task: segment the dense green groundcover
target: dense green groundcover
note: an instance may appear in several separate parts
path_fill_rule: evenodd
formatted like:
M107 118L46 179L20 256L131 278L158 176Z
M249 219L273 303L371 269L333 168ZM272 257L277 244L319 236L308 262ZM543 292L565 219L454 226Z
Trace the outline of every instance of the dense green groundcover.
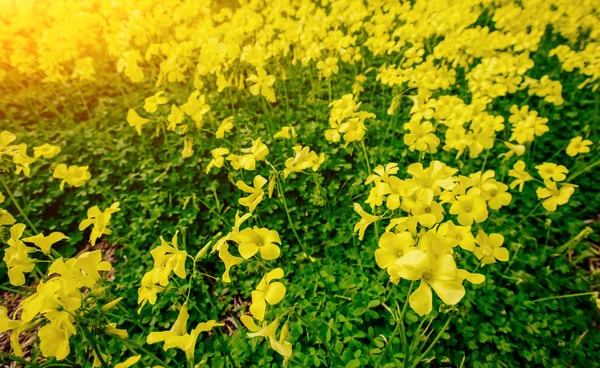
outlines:
M197 138L192 158L183 159L179 138L153 126L140 136L125 121L125 112L147 96L147 89L116 80L101 90L84 90L85 109L75 91L63 90L59 96L52 89L36 88L42 96L30 96L26 90L10 91L14 99L1 98L0 126L33 145L49 142L61 146L70 164L89 165L93 178L81 188L66 187L62 193L49 165L35 164L30 179L3 174L37 227L71 235L70 246L58 249L67 256L75 254L88 240L76 228L90 206L98 205L102 208L120 200L122 211L111 220L116 233L108 238L116 250L111 293L125 297L121 304L131 311L138 309L136 292L143 274L151 267L150 249L156 246L159 236L169 238L179 229L188 253L194 254L219 232L227 232L236 211L239 192L233 183L240 179L248 183L258 172L204 173L212 148L216 147L210 132ZM287 98L273 104L248 104L245 98L226 99L215 93L208 98L216 122L233 113L237 124L231 142L234 147L248 146L243 137L261 137L271 150L269 160L281 165L293 143L273 140L271 128L292 124L300 131L299 142L318 152L327 152L327 159L318 172L293 174L284 184L285 195L294 225L314 262L304 257L279 199L264 200L249 223L279 231L283 245L279 265L286 271L287 303L304 322L290 325L294 352L290 366L373 366L394 328L388 309L404 305L409 282L392 285L387 274L375 264L376 237L368 235L362 243L352 231L358 218L351 205L366 198L364 182L368 174L358 146L331 146L322 138L329 114L328 83L323 80L319 89L312 89L309 69L293 67L286 85ZM511 256L510 261L485 267L486 283L468 286L465 298L454 308L442 306L436 298L430 329L437 331L452 317L449 327L427 357L432 366L476 367L569 366L590 367L600 361L600 317L592 295L554 298L600 290L599 273L589 270L597 253L600 200L597 168L583 172L570 182L579 185L569 203L548 214L540 207L526 218L538 202L533 186L527 186L503 211L491 211L485 231L503 234ZM225 366L228 353L240 367L281 366L281 358L265 344L247 338L238 316L248 310L250 293L256 281L255 271L242 264L234 272L234 281L224 287L211 278L199 275L190 299L196 320L219 319L227 326L198 343L196 357L213 367ZM511 104L526 102L550 120L551 132L537 139L525 161L541 163L563 150L571 137L588 125L592 131L589 139L600 141L600 93L576 88L583 78L562 72L555 58L546 56L557 40L549 31L544 37L541 49L531 55L536 64L530 76L538 78L546 74L563 83L564 104L557 107L521 91L494 101L492 110L506 117ZM420 161L418 152L410 152L402 139L412 103L404 98L395 116L386 115L392 92L370 78L360 98L363 110L375 113L377 118L370 121L365 141L372 166L397 161L402 177L408 165ZM132 339L144 343L148 330L167 330L178 315L171 296L188 293L183 285L163 293L156 305L144 307L139 317L143 328L115 313L112 321L126 327ZM454 161L454 153L439 152L435 159L453 163L465 173L493 167L501 179L510 168L496 157L504 151L497 146L487 155ZM341 64L339 74L332 77L332 93L335 99L351 90L353 69ZM151 352L162 354L173 366L183 366L185 357L173 350L162 353L160 344L144 346ZM224 267L214 257L197 265L200 272L219 276ZM124 347L109 338L104 343L105 350L119 356ZM593 153L561 163L570 168L592 160ZM409 338L420 322L410 309L407 315ZM389 350L397 358L404 356L398 336ZM365 64L377 67L384 64L385 57L366 57ZM39 102L56 100L59 111L52 112ZM467 90L454 87L449 92L468 99ZM171 93L184 101L188 91L182 88ZM86 356L79 344L71 343L76 356ZM4 263L0 269L3 285L8 285ZM17 209L6 202L8 211L17 215ZM7 228L3 228L2 238L8 238ZM32 355L40 354L35 346Z

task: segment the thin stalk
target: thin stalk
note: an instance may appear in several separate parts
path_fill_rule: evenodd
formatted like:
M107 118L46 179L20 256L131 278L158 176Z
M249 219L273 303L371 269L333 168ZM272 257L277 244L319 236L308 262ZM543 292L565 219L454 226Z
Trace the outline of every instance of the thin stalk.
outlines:
M0 290L3 290L8 292L17 294L25 296L28 296L28 294L20 290L5 286L6 285L0 285Z
M226 360L231 362L232 366L235 366L235 362L227 345L223 339L222 333L219 329L215 334L224 351L227 352L225 356ZM218 320L216 305L213 300L211 295L207 289L202 288L208 299L211 305L212 317L216 320ZM194 305L194 309L198 309L196 305Z
M581 293L565 295L555 296L542 298L528 301L526 301L523 303L531 304L544 301L559 299L563 299L567 298L583 296L592 295L596 295L599 293L597 292L588 292L584 293Z
M315 329L312 325L308 324L300 315L296 314L296 316L300 322L313 331L320 343L323 344L327 352L327 355L330 356L336 357L331 347L326 341L326 340L321 337L319 331ZM337 360L339 360L342 365L344 365L340 358L338 357L337 356Z
M442 329L439 332L433 341L429 346L424 353L420 355L418 359L411 366L411 368L413 368L417 366L427 355L432 349L439 340L447 328L449 324L453 317L449 317L446 322Z
M377 368L380 366L384 356L386 355L392 342L392 341L396 336L400 328L401 323L400 320L396 323L395 329L394 329L392 334L389 338L383 352L382 353L376 363L375 366Z
M365 159L368 171L368 176L371 172L371 168L369 160L368 155L364 141L365 140L361 140L361 145L363 152L365 156Z
M586 166L578 171L567 178L567 181L571 181L577 177L585 173L595 167L599 165L600 165L600 159Z
M74 85L81 99L85 109L87 113L88 119L89 121L91 118L91 113L88 107L88 104L79 86L77 81L74 81Z
M134 341L129 339L123 339L122 341L126 344L130 344L133 348L138 350L142 352L154 360L161 365L165 367L169 366L170 365L146 349L141 345Z
M17 362L21 364L34 367L39 367L36 363L28 361L20 357L6 353L2 352L0 352L0 356L3 360L6 359Z
M525 220L533 214L541 204L543 202L539 202L524 218L520 220L518 224L516 225L517 227L522 224Z
M481 169L481 173L483 174L488 158L490 151L490 149L488 149L487 151L486 149L486 154L485 154L483 163Z
M280 182L277 178L277 182L278 194L280 195L280 199L284 207L290 226L294 234L306 257L310 259L310 257L307 249L305 245L301 240L296 230L291 217L289 210L287 206L287 202L285 197L283 187Z
M10 189L1 175L0 176L0 180L13 203L18 210L21 215L25 220L32 230L37 234L38 232L37 230L28 217L15 198L12 191Z
M78 323L76 322L77 325L87 340L91 343L93 351L94 351L102 367L108 367L108 366L102 357L102 355L100 351L99 350L97 343L95 339L89 335L87 329L83 327Z
M403 308L397 321L396 326L392 334L388 340L383 352L382 353L374 366L377 368L381 365L383 359L387 354L388 351L392 344L394 338L395 338L399 331L401 332L401 339L405 349L407 346L407 342L406 333L403 322L404 318L407 308L409 297L412 291L414 285L414 281L411 281L409 289ZM405 361L409 357L405 356Z

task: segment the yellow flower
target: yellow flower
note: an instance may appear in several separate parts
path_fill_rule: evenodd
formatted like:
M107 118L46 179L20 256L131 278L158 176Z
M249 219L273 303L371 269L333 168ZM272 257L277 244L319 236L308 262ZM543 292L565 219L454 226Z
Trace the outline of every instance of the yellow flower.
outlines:
M50 254L50 247L59 241L66 239L70 239L67 236L60 232L52 232L47 238L41 233L35 236L23 239L24 242L34 243L37 247L41 249L44 254L46 255Z
M292 344L286 340L289 331L287 321L281 329L279 340L276 336L276 332L279 325L279 318L270 323L263 322L262 326L259 326L255 323L253 318L247 315L244 315L239 318L242 322L251 332L246 334L249 337L256 337L261 336L267 338L272 349L284 357L284 364L292 355Z
M542 164L534 167L538 170L538 174L545 180L552 180L556 182L562 181L566 179L566 175L569 171L565 166L552 163L545 162Z
M580 136L571 139L569 144L566 149L566 152L569 156L574 157L581 153L586 153L590 152L590 147L589 147L592 143L592 141L587 139L585 140Z
M46 143L41 146L38 146L33 148L34 152L34 158L38 158L42 156L47 159L50 159L56 156L61 150L62 149L58 146L51 145L47 143Z
M88 170L89 166L77 166L75 165L67 167L67 164L58 164L53 173L53 177L58 179L62 179L60 186L60 191L64 190L65 183L75 187L79 187L83 186L85 182L91 179L91 174Z
M71 336L76 334L76 330L72 323L73 317L66 312L53 312L45 316L51 321L38 331L38 336L40 340L40 349L43 355L47 357L54 357L59 361L66 358L70 352L69 340Z
M113 308L123 300L123 297L119 297L114 300L104 305L101 309L104 312L109 310Z
M28 156L27 151L27 144L23 143L18 145L12 155L13 157L13 162L16 166L15 168L15 172L18 176L22 171L25 177L30 177L30 164L35 162L34 158Z
M220 246L219 251L219 258L224 262L225 266L225 270L222 276L222 280L227 283L231 282L229 273L231 268L232 267L243 262L244 258L234 256L229 252L228 247L229 247L227 243L225 243Z
M264 275L259 284L253 292L252 290L252 303L249 309L253 316L260 321L264 320L266 306L266 302L270 305L274 305L280 302L284 297L286 293L286 287L280 282L273 282L273 280L282 278L285 274L281 268L277 268Z
M504 144L508 149L509 147L509 151L498 156L499 157L504 157L504 161L515 155L520 157L521 156L525 153L526 149L525 145L513 144L508 142L504 142Z
M137 64L143 60L141 55L138 50L132 49L122 53L122 57L118 60L117 65L117 70L120 74L122 72L134 83L138 83L144 79L144 74L142 68Z
M217 86L217 90L220 94L223 90L232 86L232 80L233 74L231 75L229 79L226 79L224 75L222 73L218 73L216 82Z
M563 205L567 203L574 192L576 186L571 184L564 184L558 189L556 183L550 180L544 180L545 188L541 187L537 188L536 193L539 199L545 199L542 203L542 205L547 211L554 212L558 205Z
M354 203L354 211L358 213L361 216L361 220L355 224L353 232L359 232L359 240L362 240L367 227L371 224L381 219L381 217L372 215L363 210L359 203Z
M184 148L182 152L182 157L187 158L191 157L193 154L194 153L192 141L190 138L186 138L185 140L184 138Z
M230 132L233 128L234 127L233 122L234 118L235 117L231 116L224 119L223 120L219 126L215 134L216 138L220 139L224 138L225 133Z
M510 188L508 186L493 179L489 182L495 187L482 193L483 198L487 201L487 204L489 208L497 210L504 206L506 206L511 203L512 199L512 195L506 191Z
M158 273L161 271L158 269L154 269L144 274L141 281L141 285L138 289L138 304L140 307L138 310L138 315L147 302L150 302L151 306L155 304L157 299L157 294L165 289L154 282L154 280L158 279Z
M197 338L201 332L207 332L218 326L223 326L224 324L212 320L203 323L199 323L191 333L187 333L187 324L189 317L187 306L185 303L181 308L177 319L169 331L157 332L150 332L146 340L147 344L152 344L160 342L164 342L163 348L165 351L169 349L176 348L183 350L185 353L188 361L193 361L194 354Z
M167 130L175 131L177 127L178 124L182 122L185 118L185 114L184 111L174 104L172 104L171 107L170 113L167 118L168 123Z
M241 190L245 192L250 194L249 196L240 198L238 201L240 204L249 208L249 212L252 213L256 207L262 201L264 194L264 190L261 188L269 181L260 175L256 175L253 181L253 187L251 187L240 180L236 182L236 186Z
M91 288L97 283L100 278L99 271L109 271L112 267L109 262L103 261L101 251L98 250L90 252L84 252L76 258L69 258L66 262L61 258L56 259L51 265L48 270L48 275L53 275L57 274L63 276L60 280L68 282L70 287L84 287Z
M0 154L7 153L4 151L7 151L9 147L10 144L16 140L16 135L8 131L5 130L0 133Z
M21 321L15 320L11 320L8 316L8 311L6 307L2 306L0 306L0 333L4 333L5 331L15 329L19 327L22 323Z
M260 138L257 139L252 141L252 146L248 148L242 149L241 148L241 152L253 155L256 161L260 161L264 160L269 153L269 150L267 146L262 142Z
M284 179L288 177L292 172L299 172L303 170L311 167L313 171L317 171L322 163L325 161L325 156L322 152L319 156L307 146L303 148L301 145L297 145L293 147L293 149L295 156L287 159L285 162L285 168L283 171Z
M158 106L161 105L165 104L169 101L168 100L167 98L163 96L165 92L164 91L160 91L158 92L152 96L145 99L145 102L143 107L145 111L149 113L153 113L157 111L158 110Z
M150 252L154 261L154 267L152 268L159 270L153 277L156 277L155 282L163 287L167 285L169 276L173 271L180 279L185 279L187 274L185 267L185 263L187 259L187 252L178 248L178 243L177 239L178 235L178 230L174 235L171 243L166 242L162 236L160 238L161 244Z
M225 148L217 148L210 151L213 158L209 163L205 171L208 175L209 172L212 167L221 168L223 165L225 160L224 156L229 154L229 149Z
M232 154L226 157L227 160L230 161L232 167L236 170L242 168L250 171L255 170L256 166L256 161L260 161L264 160L269 153L268 147L259 138L252 141L252 146L248 148L241 149L242 152L247 154L241 156Z
M22 286L25 282L24 273L29 273L34 269L35 265L33 260L27 255L35 250L34 248L28 247L24 244L21 238L26 227L24 224L16 224L10 228L10 232L11 236L7 243L9 247L5 249L5 254L3 259L7 266L10 283L15 286Z
M122 362L115 365L114 368L126 368L130 367L134 365L141 359L141 355L137 355L135 356L129 357L129 358Z
M375 252L376 263L381 269L386 269L389 275L393 277L393 267L396 261L402 257L415 243L412 236L409 232L404 231L399 233L385 232L380 238L378 244L378 248Z
M459 223L464 226L470 225L474 222L480 223L486 220L488 216L487 206L485 200L477 194L468 194L466 195L458 196L452 205L449 212L452 214L456 215Z
M30 325L19 320L13 320L8 317L8 311L6 307L0 305L0 334L3 334L7 331L11 330L10 343L11 346L15 355L21 357L23 354L19 340L19 336L22 331Z
M322 76L326 78L328 78L333 74L337 74L339 70L338 63L338 59L333 57L328 57L323 61L318 61L316 65L317 68L320 72L320 76Z
M429 204L433 201L433 197L441 195L441 188L449 190L454 188L455 184L453 176L458 170L449 167L439 161L432 161L428 168L424 168L421 163L411 164L407 169L407 173L413 177L405 181L410 188L410 192L414 192L418 200L425 204Z
M420 280L420 286L409 296L409 304L414 311L421 316L429 314L432 309L432 288L445 304L455 305L462 299L465 294L465 290L458 276L458 271L453 256L447 253L442 255L436 259L431 259L435 256L429 253L425 253L419 250L413 250L405 255L401 260L403 266L399 272L401 277L414 281Z
M205 102L205 96L200 94L200 91L196 90L189 96L187 101L181 108L187 115L191 117L196 124L196 126L200 128L202 126L203 116L210 110L210 106Z
M256 68L256 74L251 74L246 80L255 84L249 87L250 93L255 96L260 95L264 96L267 100L272 103L276 102L276 99L273 87L272 87L276 80L276 77L272 75L268 75L266 71L260 66Z
M488 236L481 228L476 238L476 242L478 246L473 252L478 259L482 261L482 266L495 263L498 260L504 262L509 261L509 253L507 249L503 247L504 237L500 234L491 234Z
M524 161L518 160L514 165L512 169L508 171L508 175L517 179L513 181L509 185L512 190L517 186L519 186L519 192L522 192L523 188L525 182L530 181L535 179L529 174L525 170L526 166Z
M404 135L404 143L409 146L409 150L412 151L417 150L421 152L425 152L436 153L440 140L434 133L434 129L432 123L428 121L421 123L418 121L410 121L404 125L404 129L408 130L411 132Z
M123 329L117 329L116 327L116 323L109 323L104 332L110 335L116 336L122 339L128 338L128 334L127 330Z
M79 58L75 60L75 67L71 75L71 78L76 79L87 80L91 81L95 80L95 69L93 65L93 59L89 56L87 57Z
M447 223L441 224L438 230L438 234L453 240L453 246L458 245L463 249L470 251L473 251L475 248L475 239L471 231L471 226L461 226L455 225L452 221L448 221Z
M113 232L107 227L112 216L112 214L120 211L119 202L115 202L110 207L101 212L98 206L94 206L87 210L87 216L88 218L82 221L79 226L79 230L83 231L91 225L93 226L90 236L90 243L93 247L96 243L97 239L104 235L108 235Z
M140 117L134 109L129 109L128 112L127 117L127 121L130 126L135 128L139 136L140 134L141 136L141 131L142 127L150 122L150 121L151 120Z
M273 136L274 139L282 138L285 139L291 139L297 137L297 134L293 126L283 126L280 131Z
M235 235L234 239L239 245L239 250L240 254L245 260L250 258L260 251L261 257L265 260L273 260L279 257L280 253L280 249L277 244L282 244L278 233L274 230L270 230L266 228L259 228L255 226L253 229L245 228Z
M444 215L443 216L444 211L443 207L435 201L433 201L429 204L425 204L421 202L417 202L411 209L411 213L416 217L418 222L422 225L426 227L430 227L434 225L443 221Z
M16 219L7 211L3 209L0 208L0 226L12 225L16 223Z

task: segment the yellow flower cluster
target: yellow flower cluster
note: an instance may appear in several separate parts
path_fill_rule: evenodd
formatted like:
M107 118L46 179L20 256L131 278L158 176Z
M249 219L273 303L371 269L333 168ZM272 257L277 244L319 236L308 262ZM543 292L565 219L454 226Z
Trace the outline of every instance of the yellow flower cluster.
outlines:
M286 252L279 233L254 221L261 203L276 193L288 216L291 230L303 247L287 208L283 183L301 173L317 172L325 162L325 149L316 142L305 143L304 128L289 109L318 101L322 81L329 87L329 120L313 123L314 130L329 143L360 144L370 172L367 138L390 121L380 121L368 108L385 106L393 122L403 116L397 113L405 100L411 102L409 118L387 128L402 137L402 157L417 151L420 163L379 165L368 175L366 205L353 204L360 218L354 229L361 241L372 223L377 230L375 260L396 285L404 279L420 283L407 300L418 315L428 315L434 306L433 290L445 304L457 305L466 293L463 282L484 283L484 276L464 270L470 259L482 266L510 259L502 234L484 232L483 226L490 214L512 204L510 189L522 192L529 181L544 182L535 189L540 206L551 212L569 201L577 186L569 183L579 171L553 162L534 162L532 145L552 129L551 114L544 111L544 104L563 105L563 85L552 71L537 72L538 56L547 54L540 46L547 33L569 41L547 52L564 71L580 73L579 87L596 91L600 85L600 22L595 1L547 0L499 1L466 0L366 1L260 1L240 0L235 9L203 0L0 1L0 81L10 87L37 83L77 91L105 87L119 77L143 91L140 101L128 101L121 117L139 135L160 132L178 136L183 159L206 150L204 135L214 137L209 159L201 164L207 175L220 169L241 192L237 201L247 213L236 213L234 225L192 257L176 232L169 243L161 237L159 246L150 251L154 265L141 279L138 294L139 313L169 287L171 276L187 282L190 291L197 275L195 266L212 250L225 265L221 281L230 283L232 267L247 263L261 272L251 296L250 314L240 316L251 337L263 336L286 363L292 356L292 344L288 341L290 316L273 310L285 299L284 270L273 264ZM0 226L12 225L4 256L10 282L16 286L25 285L25 274L39 271L31 254L39 250L52 261L35 293L22 302L20 320L9 316L6 308L0 306L0 332L12 330L11 345L19 353L18 334L40 326L41 353L62 360L70 353L69 337L89 330L77 328L76 321L100 284L100 273L111 268L97 250L69 259L56 258L52 245L69 238L61 232L23 237L27 228L5 209L0 209ZM223 324L211 319L188 330L190 299L189 293L169 331L151 331L146 340L147 344L162 343L165 350L176 348L183 351L192 364L199 335ZM0 169L30 177L33 165L57 157L62 148L48 143L33 147L33 157L14 134L0 131ZM286 105L286 121L278 126L267 125L268 136L248 130L233 96L247 104L259 104L263 115ZM120 210L118 202L103 210L94 205L79 226L81 232L91 227L90 244L111 233L110 220ZM77 189L91 180L90 167L51 162L50 170L63 191L66 184ZM588 131L582 130L561 151L572 157L592 152ZM307 100L289 98L291 81L310 79L310 92ZM471 159L485 157L481 170L460 176L466 154ZM490 151L500 146L503 167L485 171ZM519 94L529 96L504 111L497 109L499 100ZM142 359L138 354L115 366L128 367ZM120 337L127 334L109 323L106 332ZM286 154L274 158L277 144L288 144ZM456 163L438 161L447 151L455 155ZM232 111L218 111L222 101L231 102ZM94 351L94 367L102 363L103 353ZM354 72L347 86L337 82ZM364 94L374 90L379 98L374 100ZM379 237L379 223L389 223ZM529 173L535 167L539 180Z
M392 282L399 283L401 279L420 282L419 287L409 296L409 305L421 316L431 312L433 303L432 288L445 304L456 305L466 293L462 284L465 279L473 283L483 283L483 275L471 273L456 266L454 255L458 250L472 252L482 266L500 261L509 261L509 251L503 247L504 237L499 234L486 234L479 224L476 238L472 232L473 223L481 224L489 217L489 209L497 210L510 204L512 197L507 191L509 187L494 179L494 170L473 173L468 176L454 176L458 171L438 161L433 161L427 169L420 163L410 165L406 170L410 177L403 180L398 177L399 167L394 163L376 167L373 174L368 177L366 184L372 186L367 202L375 212L384 207L386 212L380 216L369 214L356 202L355 210L362 218L354 227L362 241L368 225L384 220L389 220L389 224L378 240L379 247L375 253L378 266L387 270ZM451 219L444 219L447 213L456 216L456 223Z
M331 109L329 121L330 129L325 131L325 138L329 141L336 143L339 142L342 137L346 143L346 147L350 143L356 141L362 141L365 135L367 128L364 121L369 118L374 119L376 114L358 110L361 104L356 102L352 94L345 94L341 99L333 101L330 105Z
M42 353L47 357L56 357L57 361L66 358L70 351L69 338L76 334L75 319L83 305L94 292L101 292L98 286L101 277L99 272L111 270L111 264L103 260L100 251L82 252L77 258L66 259L56 257L49 267L45 281L39 281L35 292L20 303L21 316L19 320L13 320L8 317L6 308L2 307L0 315L0 332L11 330L11 346L16 355L23 355L18 338L20 334L43 324L38 333ZM28 247L23 242L34 243L44 254L50 256L50 248L54 243L68 238L63 233L55 232L46 237L42 234L32 237L21 239L26 227L22 224L15 224L11 229L11 237L8 242L9 247L5 252L4 260L9 268L10 283L16 286L23 285L25 281L24 273L34 271L36 260L29 258L29 253L35 252L36 248Z

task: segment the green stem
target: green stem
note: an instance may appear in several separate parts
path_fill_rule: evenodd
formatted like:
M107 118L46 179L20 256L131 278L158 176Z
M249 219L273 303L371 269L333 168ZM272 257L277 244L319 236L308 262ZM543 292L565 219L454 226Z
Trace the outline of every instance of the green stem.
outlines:
M364 155L365 155L365 159L368 171L367 175L369 175L371 173L371 169L369 160L368 155L364 141L365 140L361 140L361 144L360 142Z
M287 206L287 202L285 197L283 187L280 182L279 178L277 178L277 184L278 192L280 196L280 201L281 201L283 205L291 228L306 257L310 259L310 257L307 249L305 245L301 240L296 230L290 214L289 210Z
M522 218L516 226L518 227L520 225L529 217L533 214L542 203L543 202L538 202L538 204L523 218Z
M38 232L37 230L23 210L15 198L12 191L9 188L2 176L0 176L0 181L3 185L6 191L11 199L13 203L25 220L32 230L37 234Z
M28 361L20 357L6 353L2 352L0 352L0 357L2 357L3 362L6 358L7 359L11 361L14 361L23 365L35 367L39 367L36 363Z
M568 146L568 144L566 145L564 145L561 149L556 151L549 159L545 160L547 162L552 162L553 159L560 154L565 152L565 151Z
M432 343L429 346L424 353L420 355L418 359L411 365L411 368L417 367L418 365L427 355L433 348L439 340L447 328L449 324L453 317L449 317L446 322L442 329L439 332Z
M219 329L215 334L221 345L223 350L226 352L225 359L230 361L231 365L235 367L235 361L232 356L227 344L223 339L222 333ZM211 306L212 318L218 320L217 312L217 308L208 289L202 288L208 299ZM199 311L195 303L193 308Z
M585 173L595 167L599 165L600 165L600 159L586 166L578 171L567 178L567 181L571 181L577 177Z
M405 349L407 346L406 333L403 322L404 318L407 308L409 297L412 291L414 285L414 281L411 282L403 308L398 319L394 330L392 334L389 338L383 352L380 356L375 365L375 368L378 368L381 364L383 359L386 355L392 344L394 338L395 338L399 331L401 332L401 339ZM406 355L404 358L406 362L408 357Z
M528 301L525 301L525 303L530 304L536 303L538 302L551 300L568 298L575 297L591 295L598 295L598 292L587 292L585 293L581 293L565 295L555 296L542 298Z
M296 316L301 323L313 331L315 335L319 341L325 348L328 356L333 357L331 356L336 357L331 347L326 341L326 340L321 337L319 331L310 324L309 324L298 314L296 314ZM340 358L338 357L337 356L337 360L339 360L342 365L344 365Z
M96 341L93 337L92 333L91 337L86 328L81 326L80 324L76 322L77 325L85 337L90 343L92 346L92 348L96 355L101 365L101 367L108 367L108 366L102 357L102 355L100 351L99 350L98 345Z
M84 96L79 86L77 81L74 81L74 85L80 97L88 116L88 120L92 119L91 118L91 113L88 107L87 101L86 101Z
M25 296L28 296L28 294L20 290L5 286L6 285L0 285L0 290L3 290L8 292L17 294Z
M400 320L398 320L392 334L388 339L387 343L382 353L376 363L375 366L377 368L380 366L384 357L387 353L391 345L392 341L396 336L400 328L401 323L402 324Z
M138 350L142 352L154 360L161 365L165 367L169 367L169 364L162 360L152 353L136 342L132 340L128 339L123 339L122 341L126 344L130 344L133 348Z
M483 174L488 158L490 151L490 149L488 149L487 151L486 149L486 154L485 154L483 163L481 169L481 173Z

